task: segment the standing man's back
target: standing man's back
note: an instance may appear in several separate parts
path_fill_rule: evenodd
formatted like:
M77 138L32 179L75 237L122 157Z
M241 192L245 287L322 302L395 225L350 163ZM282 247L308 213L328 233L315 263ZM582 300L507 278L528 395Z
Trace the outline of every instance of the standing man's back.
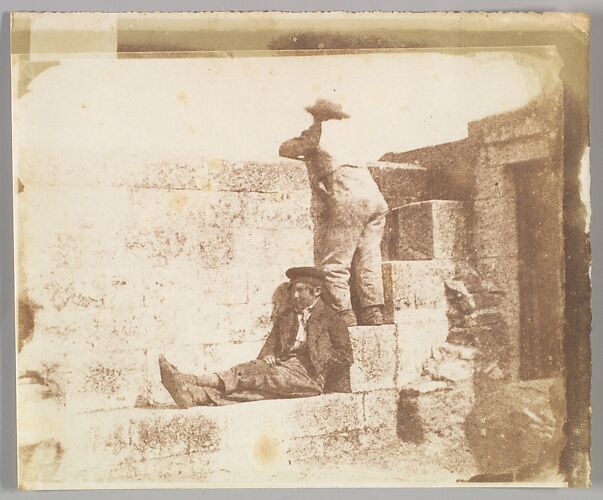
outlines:
M383 324L383 286L381 264L381 246L388 207L368 168L345 164L336 164L331 156L319 146L322 130L322 121L334 119L340 120L348 117L339 107L325 101L318 101L314 106L306 108L314 117L314 123L299 136L285 142L280 146L279 154L284 157L301 160L306 163L312 194L312 214L314 222L314 251L315 265L325 271L327 288L334 308L350 327L358 323L351 304L350 277L356 287L356 294L360 308L360 323L370 325Z

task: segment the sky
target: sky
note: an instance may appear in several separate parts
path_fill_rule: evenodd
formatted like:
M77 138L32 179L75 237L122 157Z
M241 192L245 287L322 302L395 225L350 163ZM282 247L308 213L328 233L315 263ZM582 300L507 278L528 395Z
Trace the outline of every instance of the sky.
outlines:
M16 102L18 143L56 151L114 154L127 153L156 159L173 155L240 160L276 161L280 143L298 134L312 122L304 107L324 97L341 104L351 119L325 124L322 145L335 157L363 161L374 161L388 151L400 152L466 138L468 122L493 114L519 108L540 93L540 81L535 71L509 53L498 52L463 55L416 52L378 54L287 57L154 59L70 58L44 71L31 82L29 92Z

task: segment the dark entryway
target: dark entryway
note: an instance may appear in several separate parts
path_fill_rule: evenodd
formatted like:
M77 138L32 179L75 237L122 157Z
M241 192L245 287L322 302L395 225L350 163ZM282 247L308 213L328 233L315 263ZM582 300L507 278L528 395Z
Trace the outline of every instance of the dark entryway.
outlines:
M548 161L534 161L509 166L516 188L519 265L520 333L520 377L525 380L555 376L562 366L563 352L562 341L564 322L564 265L562 203L562 176Z

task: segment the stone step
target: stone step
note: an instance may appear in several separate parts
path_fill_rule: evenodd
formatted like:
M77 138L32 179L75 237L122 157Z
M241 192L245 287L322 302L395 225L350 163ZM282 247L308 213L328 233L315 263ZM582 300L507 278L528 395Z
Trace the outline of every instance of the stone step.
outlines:
M398 349L397 325L389 324L378 326L358 326L349 328L354 356L354 363L350 370L352 392L368 391L395 388L399 358Z
M397 338L395 325L388 324L379 326L358 326L349 328L355 361L350 370L351 384L353 392L394 388L397 365ZM184 373L210 373L225 370L236 364L248 361L256 358L263 344L263 341L244 343L235 343L227 342L214 345L215 355L209 359L200 355L202 351L198 349L184 349L174 346L162 353ZM157 360L160 353L156 350L148 350L146 371L148 387L131 388L138 394L147 394L146 400L152 404L171 404L173 401L161 383Z
M430 356L432 349L445 342L448 324L444 313L440 311L423 310L410 313L409 311L397 313L397 325L391 324L376 326L361 326L349 327L354 357L354 362L350 369L351 387L353 392L361 392L395 388L418 375L423 362ZM149 355L147 370L150 397L146 400L152 404L173 404L172 399L161 383L157 362L158 352ZM195 353L190 350L178 353L175 347L170 353L169 359L184 372L196 374L218 370L199 360L195 360ZM236 351L238 358L231 357L233 363L255 359L262 343L251 343L248 352ZM228 354L233 350L233 346L225 345L216 345L216 350ZM229 367L222 361L219 369L225 369ZM144 392L143 388L137 388L136 393Z
M367 165L374 179L390 208L413 202L431 198L430 172L427 168L409 164L385 162L380 162L382 161Z
M329 455L354 454L361 458L365 450L397 441L397 390L379 390L353 394L330 394L311 398L261 401L216 407L199 407L186 410L172 409L130 409L80 414L59 426L54 437L62 449L58 466L49 477L39 476L22 478L30 487L34 485L52 488L53 482L69 481L71 487L88 486L102 486L104 482L170 481L170 486L194 482L200 487L211 475L220 474L232 485L244 480L251 485L260 486L259 481L272 477L302 479L303 472ZM236 466L237 472L229 473Z
M398 350L398 362L396 376L396 387L402 387L420 376L424 362L431 356L434 351L446 343L449 333L449 325L445 310L436 310L423 309L419 310L404 310L396 312L396 319Z
M456 270L456 263L451 260L407 260L405 261L385 261L382 267L384 284L385 306L385 318L388 323L396 322L395 316L398 311L405 311L423 309L439 310L446 311L447 304L444 284L445 280L454 278Z
M467 256L468 244L467 208L465 202L441 200L430 200L409 203L390 211L387 217L385 234L382 249L385 258L389 260L463 259Z
M385 300L385 321L396 324L397 334L397 349L398 355L396 375L396 386L401 387L420 376L424 361L430 357L433 350L446 343L449 332L448 307L445 288L445 281L454 278L456 270L455 261L443 259L441 260L416 260L383 262L383 269Z

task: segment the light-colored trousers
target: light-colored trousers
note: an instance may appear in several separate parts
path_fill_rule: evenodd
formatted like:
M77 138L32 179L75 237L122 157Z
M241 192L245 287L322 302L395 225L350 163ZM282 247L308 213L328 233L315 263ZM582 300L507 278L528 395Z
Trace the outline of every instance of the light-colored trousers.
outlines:
M363 308L370 306L384 304L383 289L381 247L385 224L385 215L388 208L368 169L364 168L343 166L334 171L327 189L313 189L314 247L315 265L323 269L326 275L326 286L335 310L340 311L352 308L350 288L351 277L359 306Z

